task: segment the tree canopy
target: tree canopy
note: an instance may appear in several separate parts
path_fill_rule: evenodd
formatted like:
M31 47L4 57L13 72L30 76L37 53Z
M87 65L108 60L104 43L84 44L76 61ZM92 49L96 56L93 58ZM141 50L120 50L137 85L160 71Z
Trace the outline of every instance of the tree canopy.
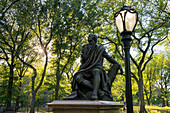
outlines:
M169 55L170 39L169 35L170 17L170 5L168 0L116 0L56 0L1 0L0 3L0 82L0 104L10 110L13 107L19 106L19 103L23 103L22 106L27 106L31 105L31 112L34 113L34 107L38 102L42 104L53 101L55 99L61 99L72 91L70 83L74 74L78 69L80 65L80 52L83 44L87 44L87 35L94 32L98 37L98 43L103 45L108 53L118 61L124 68L124 56L123 45L121 41L121 37L114 25L114 13L116 12L125 5L130 6L137 10L139 16L136 28L132 35L131 52L132 91L134 104L140 105L140 112L145 112L145 102L149 105L155 102L154 95L156 94L161 98L157 98L157 104L168 105L170 83L169 82ZM112 87L113 92L113 99L116 101L125 101L125 76L121 75L118 75ZM109 62L104 62L104 66L107 71L110 67ZM48 99L43 100L44 96Z

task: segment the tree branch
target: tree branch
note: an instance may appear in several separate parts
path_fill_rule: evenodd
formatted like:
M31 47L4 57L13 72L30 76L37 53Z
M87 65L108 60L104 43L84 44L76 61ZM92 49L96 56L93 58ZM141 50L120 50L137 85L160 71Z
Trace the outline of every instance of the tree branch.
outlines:
M41 27L40 29L41 26L39 18L39 15L38 18L38 26L39 34L40 34L38 38L39 38L40 43L41 47L44 47L41 39L42 38L41 31Z
M110 42L114 44L116 47L116 49L118 53L121 57L124 61L124 58L121 54L118 48L118 45L113 41L109 38L107 37L104 38L99 36L97 37L101 39L106 39Z
M134 39L138 41L138 44L137 45L139 50L143 53L144 52L140 46L138 45L141 43L141 39L138 39L135 35L131 35L135 38Z
M135 60L130 53L130 57L132 61L137 67L138 69L139 66Z
M12 50L13 47L6 41L4 37L1 37L4 42L5 45L10 46L8 47Z
M24 35L22 35L21 43L19 44L16 50L17 52L18 53L21 46L27 39L30 32L28 32L23 40Z
M140 67L142 65L146 56L146 54L150 46L151 42L151 37L147 37L149 38L146 49L144 51L141 59L139 65Z
M9 5L10 6L6 8L4 12L3 12L1 17L0 18L1 21L5 15L5 13L17 2L21 0L17 0L13 2Z
M48 55L46 51L46 48L45 50L45 54L46 58L43 72L42 77L39 84L38 85L35 90L36 94L38 90L41 86L43 82L45 75L48 62Z
M64 71L70 60L74 51L75 51L78 41L76 41L75 45L74 45L72 50L72 41L71 44L69 57L67 60L67 62L64 66L62 70L61 75L62 75ZM78 37L77 38L78 40Z
M137 84L139 81L138 79L133 72L131 72L132 77L136 80Z
M45 48L47 48L48 44L51 42L53 34L53 28L54 16L53 19L51 23L51 29L50 38L47 43L46 42Z
M154 44L152 45L151 49L151 53L148 59L144 64L142 71L144 71L147 64L152 58L152 57L154 53L154 52L153 48L159 43L167 38L169 36L166 36L166 37L159 40Z
M2 57L0 58L6 60L9 66L10 66L9 62L8 61L9 58L4 48L0 45L0 47L5 55L6 58L2 58Z

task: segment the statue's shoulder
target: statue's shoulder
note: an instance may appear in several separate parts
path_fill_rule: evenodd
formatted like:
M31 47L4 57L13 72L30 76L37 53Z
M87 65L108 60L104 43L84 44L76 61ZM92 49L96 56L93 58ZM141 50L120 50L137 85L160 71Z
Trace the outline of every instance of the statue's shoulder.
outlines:
M86 45L82 45L84 46L88 46L90 44L84 44Z
M98 48L102 49L106 50L105 49L102 44L96 44Z
M84 48L85 48L89 46L89 44L86 44L81 47Z

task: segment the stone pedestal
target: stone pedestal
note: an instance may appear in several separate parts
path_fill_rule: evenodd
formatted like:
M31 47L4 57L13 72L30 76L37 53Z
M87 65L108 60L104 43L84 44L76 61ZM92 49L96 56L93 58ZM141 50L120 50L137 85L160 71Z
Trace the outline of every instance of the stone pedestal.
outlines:
M119 113L119 109L123 107L125 105L118 103L120 102L106 101L98 101L82 100L56 100L52 102L47 104L49 108L50 107L53 108L53 112L56 113Z

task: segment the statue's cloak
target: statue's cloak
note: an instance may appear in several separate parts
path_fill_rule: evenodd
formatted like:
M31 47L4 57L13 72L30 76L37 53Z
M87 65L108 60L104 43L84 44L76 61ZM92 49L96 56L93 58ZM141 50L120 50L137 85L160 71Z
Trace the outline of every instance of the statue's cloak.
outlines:
M111 89L111 85L115 78L120 66L112 57L108 55L103 46L95 44L96 45L91 45L87 44L82 47L82 51L81 55L82 57L81 61L81 65L77 73L75 73L75 74L72 81L72 93L66 97L65 96L64 100L68 100L83 99L91 100L93 90L88 88L85 86L81 85L81 80L77 82L76 79L79 74L83 75L83 77L82 82L84 79L87 80L93 84L94 81L92 80L94 79L93 74L93 69L94 69L98 68L100 71L100 85L98 91L98 99L101 100L110 100L112 101ZM108 72L107 75L103 68L103 59L105 58L110 62L113 64L111 68Z
M82 60L86 60L84 61L82 61L82 65L80 67L78 72L76 73L75 74L73 78L72 85L72 90L75 91L79 89L79 86L75 79L78 74L83 74L85 78L86 77L89 78L94 76L88 73L91 71L89 70L93 70L91 69L97 68L101 70L100 78L101 82L100 80L100 86L99 90L100 89L103 91L108 93L110 88L109 89L110 84L111 84L108 76L104 70L103 67L103 59L104 59L103 55L105 52L105 48L103 46L99 45L96 44L89 48L89 45L88 44L83 46L83 51L84 51L86 52L82 53Z

